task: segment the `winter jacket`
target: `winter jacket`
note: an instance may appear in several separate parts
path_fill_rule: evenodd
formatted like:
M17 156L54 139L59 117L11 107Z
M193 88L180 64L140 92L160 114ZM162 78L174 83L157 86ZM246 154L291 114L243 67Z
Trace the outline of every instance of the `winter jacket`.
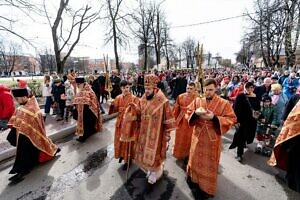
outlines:
M9 88L5 86L0 84L0 120L9 120L10 118L13 114L15 110L15 108L12 93L11 95L10 90Z

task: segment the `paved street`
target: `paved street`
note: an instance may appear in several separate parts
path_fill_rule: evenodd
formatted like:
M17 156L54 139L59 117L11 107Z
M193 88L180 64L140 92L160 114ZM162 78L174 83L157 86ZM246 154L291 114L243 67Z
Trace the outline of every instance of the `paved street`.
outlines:
M127 200L136 199L159 199L163 200L174 199L193 199L192 195L185 181L185 174L182 168L182 163L178 162L171 156L169 151L165 167L165 175L155 187L153 192L146 196L141 195L145 185L144 174L133 165L129 173L129 177L126 182L125 172L121 170L121 165L113 157L113 136L115 119L109 121L104 124L104 132L94 135L83 144L77 142L73 136L60 140L58 143L62 150L59 157L55 160L37 167L20 183L16 185L8 185L9 171L11 167L12 161L2 164L0 168L1 183L0 188L1 193L0 199L7 200L18 199L22 200L29 199L103 199ZM234 151L227 151L233 132L229 132L224 139L224 149L221 158L218 182L218 190L215 199L237 199L250 200L259 199L292 200L300 199L299 195L288 189L282 181L274 176L278 172L276 169L266 166L266 158L253 153L253 145L250 145L248 150L245 155L245 163L241 164L235 161L234 156Z

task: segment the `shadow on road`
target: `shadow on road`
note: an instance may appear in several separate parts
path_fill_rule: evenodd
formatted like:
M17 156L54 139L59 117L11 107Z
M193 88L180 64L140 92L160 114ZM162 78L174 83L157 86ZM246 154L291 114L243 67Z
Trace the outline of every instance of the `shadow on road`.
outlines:
M175 190L176 192L174 199L191 199L181 192L180 188L176 188L176 179L171 177L167 176L167 172L165 170L163 177L153 186L152 191L148 194L143 194L147 184L146 174L142 170L134 168L135 170L128 179L126 182L125 172L119 167L118 172L124 183L114 194L111 198L111 200L129 199L136 200L146 200L150 199L161 200L168 200L172 197ZM130 197L128 199L128 193Z
M229 199L231 200L236 199L251 200L255 200L255 197L254 197L249 193L246 191L242 189L237 185L235 184L229 179L222 175L219 175L218 178L217 194L216 195L213 199L218 200L224 200Z
M38 200L46 199L47 195L51 188L54 181L54 177L53 176L49 176L48 173L52 167L54 163L58 160L60 156L58 156L54 159L44 164L41 164L36 167L32 170L32 172L25 176L25 179L21 182L15 185L9 185L9 181L7 179L7 185L5 189L1 192L0 199L9 199L9 195L11 198L11 194L21 195L14 198L19 200L26 199L40 199ZM38 174L38 177L41 177L44 184L40 185L38 183L36 180L36 174ZM24 191L24 188L28 188L26 193L19 194L15 191Z
M256 144L252 143L254 144L248 145L248 150L245 152L244 156L244 160L243 164L248 165L259 170L264 172L272 176L275 176L277 182L281 185L289 199L292 200L300 199L300 194L299 194L292 190L288 188L285 182L284 177L285 176L281 174L286 174L282 170L272 167L267 164L267 162L269 159L269 157L264 156L260 154L256 154L254 151Z

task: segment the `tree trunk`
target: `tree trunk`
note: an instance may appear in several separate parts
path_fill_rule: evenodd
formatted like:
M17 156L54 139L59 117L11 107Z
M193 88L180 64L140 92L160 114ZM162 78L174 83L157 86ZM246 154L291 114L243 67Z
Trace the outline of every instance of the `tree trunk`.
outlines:
M59 60L57 60L57 66L56 64L57 68L57 73L60 75L64 74L63 73L63 65L60 59L60 55L59 58Z
M119 58L118 56L117 41L117 36L116 29L116 25L117 24L113 23L113 33L114 37L113 35L114 47L114 52L115 56L116 68L120 74Z
M181 69L182 68L181 65L181 51L179 54L179 68Z
M265 54L264 46L263 45L264 40L263 39L262 25L260 22L259 26L259 30L260 42L260 46L263 59L264 65L267 66L268 66L268 64Z
M165 49L166 53L167 67L168 71L170 68L170 61L168 53L167 44L166 45Z
M160 33L160 23L159 12L157 9L157 65L159 65L161 63L160 58L160 48L161 50L160 43L160 36L161 38Z
M186 67L189 68L189 56L187 54L186 59Z
M144 70L147 71L147 64L148 54L147 49L147 45L145 45L144 50Z
M285 46L286 62L286 66L289 67L293 67L295 63L295 57L292 45L292 34L293 22L294 16L293 18L295 7L295 3L292 2L292 5L290 9L287 3L286 6L286 13L287 17L286 21L287 21L285 29L285 38L284 42Z

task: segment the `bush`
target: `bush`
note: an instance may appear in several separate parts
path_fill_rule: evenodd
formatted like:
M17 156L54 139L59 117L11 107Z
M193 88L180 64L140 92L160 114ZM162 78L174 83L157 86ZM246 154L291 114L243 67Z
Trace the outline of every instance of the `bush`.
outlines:
M32 94L37 97L41 97L42 95L42 85L41 81L37 80L31 80L30 82L29 80L27 84L28 86L31 90Z
M37 97L41 97L42 95L42 81L44 80L27 80L27 85L31 90L32 94ZM0 83L3 84L12 89L14 88L18 88L18 82L14 81L1 81Z

